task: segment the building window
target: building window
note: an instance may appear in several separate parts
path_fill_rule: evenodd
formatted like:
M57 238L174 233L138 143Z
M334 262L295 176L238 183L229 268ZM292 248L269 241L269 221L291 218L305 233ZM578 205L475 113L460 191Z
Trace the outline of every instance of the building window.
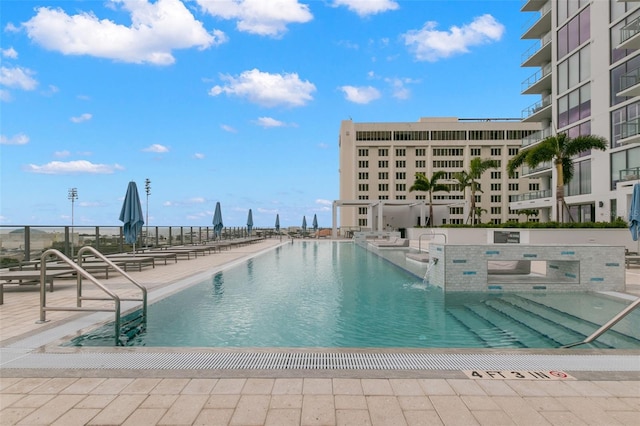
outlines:
M529 183L529 191L539 191L540 189L540 184L538 183Z
M509 183L508 186L509 191L519 191L519 184L517 183Z
M431 140L465 140L467 139L466 135L466 131L460 130L446 130L442 131L431 131Z
M377 198L380 200L387 200L389 199L388 195L381 195Z
M618 182L632 178L640 175L640 147L636 147L628 150L612 153L610 158L611 162L611 189L615 190Z
M405 180L406 178L406 172L397 172L396 175L396 180Z
M491 154L491 156L501 156L501 148L491 148L490 152Z
M428 140L428 131L393 131L394 139L399 141L404 140Z
M369 185L367 184L358 184L358 190L361 191L365 192L369 190Z
M368 156L369 152L369 150L368 149L360 148L362 149L358 149L358 156L363 157L364 157Z
M388 178L388 172L379 172L378 175L378 179L381 180L387 180Z
M381 168L388 168L389 166L389 162L386 160L382 160L378 161L378 167Z
M356 131L356 141L382 141L386 140L390 141L392 136L391 131Z
M590 10L588 7L573 18L565 25L559 29L557 40L557 59L560 60L590 38Z
M463 156L463 152L464 152L463 148L434 148L433 151L433 156Z
M491 207L490 210L491 214L495 215L497 214L501 214L501 207Z
M585 84L585 85L558 99L558 125L560 129L584 118L590 117L591 101L590 84Z
M385 192L389 190L389 184L384 183L380 183L379 185L378 183L378 189L379 191L383 191Z
M495 219L491 219L491 223L494 224L501 224L501 219L497 218L493 218Z
M426 200L426 196L424 195L416 195L415 198L417 200Z
M463 161L461 160L436 160L434 161L433 162L433 167L438 169L443 168L462 168L463 166Z
M501 179L501 172L499 171L492 171L490 174L491 179Z
M520 140L536 132L536 130L507 130L506 133L506 139L509 140ZM479 155L481 154L476 154Z
M398 148L394 151L396 151L396 156L406 156L406 149L402 148Z
M367 227L367 218L359 218L358 221L358 225L362 227Z
M426 161L424 160L416 160L415 164L416 168L425 168L426 166Z
M640 132L635 123L640 117L640 102L636 102L616 110L611 113L612 116L611 121L612 129L611 148L615 148L621 146L619 140L624 139L630 136L634 136Z
M358 200L368 200L369 198L369 196L367 195L359 195L358 198Z
M501 184L499 183L492 183L490 186L491 191L500 191L501 189Z
M366 215L368 211L368 208L366 207L358 207L358 213L361 215Z
M358 160L358 167L361 168L368 168L368 161L364 160L360 160L359 162Z
M558 87L558 93L560 94L565 92L569 89L576 86L582 82L587 81L590 77L590 68L591 57L589 44L569 57L558 65L558 73L557 77Z
M396 163L396 167L399 168L405 168L406 166L406 161L402 160L397 160Z
M469 140L503 140L505 137L505 132L502 130L470 130L469 133Z
M491 195L490 199L492 203L500 203L501 201L501 195Z
M519 149L517 148L509 148L508 150L508 154L511 158L519 153Z
M570 182L565 187L567 197L573 195L591 194L591 161L587 161L576 162L574 165L574 175Z
M361 180L367 180L369 176L368 177L368 172L359 172L358 175L358 179Z
M470 148L470 155L474 157L475 157L481 156L481 148L477 148L478 147L474 148Z
M416 148L416 152L415 155L419 157L420 156L426 156L426 149L424 148Z
M461 215L465 212L463 212L463 207L450 207L449 210L449 214L456 215Z
M406 196L404 195L396 195L396 200L406 200Z
M397 183L395 187L396 187L396 191L406 191L406 184Z
M379 148L378 151L378 156L380 157L384 157L388 156L388 151L390 151L386 148Z

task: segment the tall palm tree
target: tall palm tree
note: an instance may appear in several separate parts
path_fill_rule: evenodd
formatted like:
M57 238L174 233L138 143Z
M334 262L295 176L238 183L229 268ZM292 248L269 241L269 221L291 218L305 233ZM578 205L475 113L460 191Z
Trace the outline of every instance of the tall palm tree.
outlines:
M476 192L484 192L480 189L480 185L478 181L486 171L492 168L498 168L498 161L491 159L482 159L479 157L475 157L470 162L469 170L465 173L468 175L471 198L470 209L469 213L472 225L476 223L476 217L477 213L476 206Z
M607 140L603 137L592 135L585 135L571 138L564 132L547 138L529 149L522 150L510 160L507 166L507 170L510 177L514 176L517 169L525 163L533 169L542 163L553 161L556 178L556 201L557 205L556 214L556 221L564 222L564 212L568 211L564 199L564 186L570 182L573 177L574 169L573 157L585 151L595 149L603 151L607 149Z
M453 174L454 179L457 181L457 184L459 188L463 193L463 200L467 201L466 200L466 191L471 185L471 179L467 171L460 171L462 172L457 172Z
M438 180L446 176L446 172L442 171L438 171L433 173L430 180L424 173L419 172L415 174L415 183L410 187L409 191L421 191L428 192L429 202L429 218L430 224L433 228L433 209L432 196L433 192L439 192L441 191L450 192L449 185L438 183Z

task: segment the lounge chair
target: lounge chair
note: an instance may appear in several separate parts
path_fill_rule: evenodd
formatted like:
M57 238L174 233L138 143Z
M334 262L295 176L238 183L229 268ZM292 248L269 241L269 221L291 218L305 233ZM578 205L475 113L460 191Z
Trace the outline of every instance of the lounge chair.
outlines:
M377 240L371 241L368 243L378 248L410 248L410 240L401 238L393 238L395 239L383 240Z

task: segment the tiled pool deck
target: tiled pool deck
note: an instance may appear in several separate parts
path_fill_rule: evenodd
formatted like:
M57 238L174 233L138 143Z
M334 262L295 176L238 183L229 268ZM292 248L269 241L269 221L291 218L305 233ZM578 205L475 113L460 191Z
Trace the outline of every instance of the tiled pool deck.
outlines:
M48 312L46 324L35 324L39 317L39 296L33 287L18 291L8 287L0 311L0 424L46 425L130 425L228 425L423 425L506 425L513 424L558 425L581 424L608 425L637 425L640 417L640 351L562 351L562 354L585 354L584 358L617 355L630 359L636 367L618 372L613 365L600 371L587 368L574 370L564 369L577 380L470 380L461 370L449 369L392 370L318 369L207 369L179 368L161 369L148 365L143 368L34 368L15 363L30 356L67 353L70 360L79 354L90 357L105 352L139 354L159 351L148 348L121 348L108 351L92 349L58 348L57 342L76 331L79 324L88 327L98 314L80 314L72 312ZM129 273L150 289L150 299L174 290L171 283L235 262L280 243L273 239L193 259ZM484 351L430 350L419 353L453 359L478 354L513 355L526 370L528 356L556 356L560 351ZM46 294L50 305L75 305L75 280L56 281L55 292ZM640 268L634 266L626 272L627 293L640 296ZM122 277L111 277L104 282L121 294L134 294L123 289ZM187 350L174 348L164 352L179 358L189 352L216 351L211 349Z

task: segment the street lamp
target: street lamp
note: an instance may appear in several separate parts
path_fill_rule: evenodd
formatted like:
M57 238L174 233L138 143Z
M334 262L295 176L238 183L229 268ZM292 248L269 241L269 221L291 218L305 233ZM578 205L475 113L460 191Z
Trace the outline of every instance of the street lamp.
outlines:
M71 202L72 206L71 223L71 258L73 258L74 254L74 205L75 201L78 197L78 195L77 188L73 187L75 188L70 188L68 191L68 198Z
M148 217L149 209L149 197L151 189L151 182L149 178L146 178L145 181L146 203L146 239L145 241L148 246L148 231L149 221Z

